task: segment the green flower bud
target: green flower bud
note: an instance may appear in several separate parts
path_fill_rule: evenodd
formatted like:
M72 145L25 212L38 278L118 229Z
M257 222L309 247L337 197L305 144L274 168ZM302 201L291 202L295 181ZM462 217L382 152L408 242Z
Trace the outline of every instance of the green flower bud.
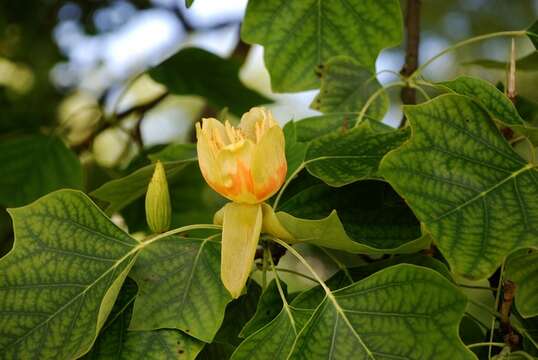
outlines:
M157 161L153 175L147 190L145 202L146 218L149 228L155 233L161 233L166 231L169 229L171 217L171 204L165 170L161 162Z

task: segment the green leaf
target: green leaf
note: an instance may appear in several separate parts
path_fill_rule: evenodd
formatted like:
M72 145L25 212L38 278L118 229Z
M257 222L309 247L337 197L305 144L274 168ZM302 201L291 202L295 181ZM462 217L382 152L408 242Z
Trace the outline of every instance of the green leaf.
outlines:
M411 139L401 147L389 153L382 161L380 167L381 173L410 206L419 220L427 226L439 248L455 273L478 279L489 277L508 254L520 248L538 247L538 231L533 224L538 221L538 180L535 168L519 157L501 135L487 112L472 100L463 96L447 94L420 105L404 107L404 111L413 131Z
M516 67L517 71L538 71L538 52L535 51L516 60ZM464 62L463 65L475 65L480 66L485 68L502 70L506 71L508 66L507 62L491 60L487 59L480 59L471 61L468 62Z
M231 300L229 293L224 289L220 279L220 243L211 237L205 239L170 236L145 248L139 257L130 274L139 286L140 292L135 302L133 315L130 326L130 330L150 330L162 328L172 328L181 330L190 335L205 342L211 342L220 327L224 317L226 306Z
M358 114L356 113L334 113L306 118L299 120L295 124L297 135L297 140L303 142L308 142L318 137L326 135L331 132L338 130L344 132L355 126Z
M235 115L240 115L257 105L271 103L271 100L248 88L240 82L238 75L240 64L232 60L222 58L210 52L196 48L185 48L161 64L149 71L150 76L155 80L167 86L168 90L173 93L183 95L189 94L202 96L206 98L210 105L218 109L228 107Z
M8 207L25 205L48 193L61 188L82 189L82 171L80 163L76 155L66 147L62 140L54 136L51 137L35 134L8 138L0 143L0 173L4 175L0 176L0 205Z
M370 97L376 92L382 88L375 75L367 68L360 65L350 57L339 56L330 59L323 67L321 71L321 83L320 92L312 102L311 107L324 113L360 112ZM366 113L369 117L377 120L381 120L388 109L389 103L388 97L385 92L382 95L377 97L369 107Z
M526 318L538 316L538 252L527 253L525 250L524 252L515 254L507 259L505 275L507 279L513 281L517 286L515 301L519 313Z
M13 250L5 257L0 260L0 352L6 358L44 358L59 359L80 357L88 351L111 309L121 285L133 263L141 245L113 224L83 193L72 190L61 190L45 196L28 206L9 210L13 220L16 240Z
M241 341L240 336L242 329L257 312L257 305L261 295L262 291L261 287L253 280L248 280L246 288L246 293L228 304L223 322L215 337L215 342L229 344L236 347Z
M106 183L94 191L90 195L94 198L106 203L106 213L111 214L122 209L144 195L147 191L147 187L154 172L155 164L151 164L141 168L122 178L113 180ZM186 167L196 161L196 158L166 162L163 163L169 183L172 183L183 170Z
M299 241L353 253L398 253L415 252L428 246L430 242L429 236L421 236L420 224L411 211L402 200L386 183L377 181L366 181L354 183L336 190L323 184L314 185L305 189L284 202L281 206L277 216L281 223Z
M294 322L294 316L295 312L292 308L289 313L283 308L278 315L268 324L251 335L238 346L232 355L231 360L237 360L244 359L246 360L286 359L297 333L296 326Z
M240 332L239 336L244 338L249 336L267 324L279 314L282 308L283 304L282 300L278 291L277 285L275 280L272 280L264 291L259 299L254 316L248 321ZM286 284L282 283L284 293L286 294L287 288Z
M187 360L195 358L202 348L203 343L176 330L165 329L150 331L127 331L132 311L132 306L137 294L137 287L135 282L127 278L110 314L109 318L92 349L83 359L87 360L108 359L112 360L121 359L153 359L157 360L168 358Z
M359 180L378 177L377 172L379 163L386 153L402 144L409 136L409 129L379 131L372 128L369 122L360 125L348 131L340 132L334 132L316 139L311 142L305 157L305 165L308 172L331 186L338 187L352 183Z
M185 0L185 4L187 8L190 8L194 2L194 0Z
M324 359L331 358L344 359L364 357L375 358L429 359L475 359L474 355L467 350L458 336L458 325L464 313L466 303L466 299L453 284L433 270L406 264L394 266L383 270L363 280L336 291L324 299L298 336L289 359Z
M447 88L452 91L458 94L467 96L481 104L494 120L499 122L503 125L509 127L518 132L527 136L534 144L538 144L538 128L531 125L523 120L510 100L499 90L491 84L481 79L465 76L461 76L452 81L444 82L439 83L441 87Z
M294 121L290 121L285 125L283 130L285 137L285 151L287 163L288 170L286 179L293 175L295 171L302 167L304 159L308 145L307 143L297 141L297 135L296 124Z
M264 46L264 60L270 74L272 87L275 92L294 92L316 88L320 85L315 73L317 66L325 63L334 56L343 55L353 58L361 65L373 72L375 71L375 61L381 49L399 44L402 36L402 19L399 2L394 0L377 1L373 0L306 0L298 1L276 0L249 0L241 34L242 39L249 43L257 43Z

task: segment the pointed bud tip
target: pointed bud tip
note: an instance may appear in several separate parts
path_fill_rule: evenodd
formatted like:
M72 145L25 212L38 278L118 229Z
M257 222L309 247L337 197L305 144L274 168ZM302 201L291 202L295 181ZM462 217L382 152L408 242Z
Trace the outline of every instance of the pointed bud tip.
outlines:
M166 174L163 164L159 161L156 162L153 175L148 186L145 203L146 213L146 220L151 231L155 233L161 233L167 231L170 225L171 215L171 204Z

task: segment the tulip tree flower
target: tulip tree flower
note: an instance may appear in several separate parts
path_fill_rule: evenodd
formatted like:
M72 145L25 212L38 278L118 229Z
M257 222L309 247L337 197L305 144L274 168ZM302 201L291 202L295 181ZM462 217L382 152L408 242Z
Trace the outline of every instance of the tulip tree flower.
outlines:
M212 189L232 201L224 206L215 216L215 222L223 224L221 259L221 278L224 285L235 299L239 297L251 270L258 241L262 230L284 238L290 237L286 230L279 224L271 207L263 202L277 192L285 180L287 169L284 133L269 111L263 108L253 108L242 116L239 127L232 127L227 120L224 124L213 118L204 118L201 123L196 124L198 160L202 175Z

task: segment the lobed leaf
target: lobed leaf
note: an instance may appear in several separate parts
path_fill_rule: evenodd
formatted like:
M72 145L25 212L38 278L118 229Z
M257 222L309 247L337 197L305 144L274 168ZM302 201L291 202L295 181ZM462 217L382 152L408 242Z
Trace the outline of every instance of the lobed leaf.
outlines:
M272 87L275 92L293 92L311 89L320 86L314 70L334 56L345 55L355 59L361 65L373 72L376 58L380 50L386 47L397 45L402 39L402 19L399 2L394 0L377 1L373 0L306 0L298 1L276 0L249 0L241 34L242 39L249 43L257 43L264 46L264 60L270 74Z
M76 358L88 351L111 309L118 292L141 247L138 242L114 225L83 193L72 190L62 190L50 194L25 207L8 210L13 218L16 239L13 250L0 261L0 353L6 358L49 358L53 359Z
M441 87L447 88L452 91L458 94L467 96L481 104L494 120L499 122L503 125L511 128L516 131L529 137L532 143L538 144L538 128L531 125L521 118L513 103L499 90L491 84L481 79L465 76L461 76L452 81L443 82L439 83Z
M129 360L134 359L153 359L157 360L165 359L194 360L202 348L203 343L177 330L165 329L150 331L127 331L131 316L133 303L137 295L137 287L135 282L127 278L114 305L109 318L92 349L83 359L88 360L108 359L112 360L121 359Z
M205 239L171 236L162 241L157 242L146 247L139 257L130 274L137 283L140 290L139 295L136 300L129 330L151 330L165 328L179 329L192 336L205 342L211 342L220 327L224 317L226 306L231 300L229 293L224 289L219 275L220 271L220 242L213 240L214 236Z
M428 228L439 248L455 273L478 279L490 276L509 253L521 248L538 246L538 229L533 225L538 219L538 181L535 166L527 163L515 153L499 132L488 113L474 101L464 96L447 94L420 105L403 108L412 128L412 138L401 147L387 154L380 165L380 172L406 201L419 219Z
M515 301L518 312L525 318L533 317L538 315L538 252L533 252L529 253L524 251L521 253L517 253L512 256L508 257L505 267L506 267L505 275L507 279L513 281L516 285L516 292Z
M342 56L330 58L321 70L321 83L320 92L312 102L311 107L324 113L360 112L371 96L382 88L375 75L367 68L358 64L353 58ZM377 120L381 120L388 109L389 103L388 97L384 91L379 97L378 95L368 108L366 113L369 117Z
M419 222L403 201L386 183L374 181L364 181L345 186L337 190L322 184L316 184L304 189L285 201L281 206L277 216L283 226L300 242L305 242L329 248L355 253L398 253L415 252L428 246L430 242L429 236L422 236Z

